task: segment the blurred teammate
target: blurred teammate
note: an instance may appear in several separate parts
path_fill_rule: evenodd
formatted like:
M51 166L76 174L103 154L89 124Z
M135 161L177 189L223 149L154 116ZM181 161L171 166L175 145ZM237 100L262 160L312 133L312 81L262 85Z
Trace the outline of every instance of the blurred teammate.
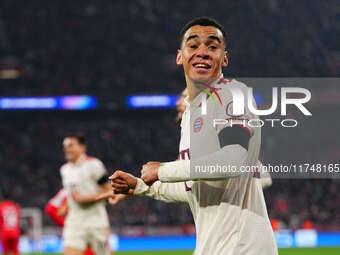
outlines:
M68 210L63 231L64 250L64 254L69 255L79 255L83 254L88 244L94 253L98 255L110 254L109 240L110 230L108 216L106 211L104 199L108 199L106 194L112 194L108 181L105 167L101 161L95 158L86 156L87 143L84 136L80 134L72 134L65 137L63 142L63 146L65 157L68 162L62 166L60 171L64 188L67 195L67 200Z
M60 189L55 196L50 199L45 207L45 213L50 216L53 221L60 227L64 227L64 224L65 218L68 212L67 195L67 193L65 189ZM120 194L113 196L115 197L109 197L112 191L109 191L110 194L103 194L97 199L104 199L108 197L110 199L108 200L111 205L116 205L118 202L126 197L126 195ZM89 245L83 254L88 255L94 255Z
M6 190L2 192L3 199L0 203L0 237L3 253L5 255L7 255L11 253L15 255L19 255L19 248L18 250L20 235L20 209L19 205L14 202L9 200L9 194Z
M221 68L228 65L228 54L225 48L225 33L222 26L212 19L206 18L198 18L191 21L181 30L181 45L177 55L177 64L183 66L189 95L186 99L186 109L182 117L181 125L180 160L166 163L154 162L149 162L142 167L142 180L122 171L116 171L111 177L113 190L117 193L132 193L136 195L148 196L167 202L188 202L191 208L196 226L197 240L195 255L259 255L277 255L277 248L268 217L262 190L259 171L241 171L242 167L253 167L258 168L258 157L260 148L261 132L260 128L247 125L247 119L259 119L246 108L243 115L233 115L233 103L232 90L240 91L244 96L248 88L243 84L235 80L224 80ZM199 171L198 175L196 167L227 166L235 167L235 171ZM202 107L202 97L206 97L208 114L203 114ZM215 119L222 120L232 125L213 125ZM216 103L217 98L222 104ZM213 101L213 93L216 97Z
M68 211L67 200L67 192L63 189L62 189L58 191L58 192L47 204L45 208L45 213L50 216L53 221L60 227L64 227L64 221ZM94 255L94 254L89 246L88 246L84 253L86 255Z

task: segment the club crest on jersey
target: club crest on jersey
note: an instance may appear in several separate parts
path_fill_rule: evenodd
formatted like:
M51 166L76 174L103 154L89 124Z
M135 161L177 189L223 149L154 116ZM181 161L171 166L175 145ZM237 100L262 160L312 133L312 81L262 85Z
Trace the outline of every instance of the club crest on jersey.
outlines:
M195 119L193 126L193 129L195 133L197 133L202 129L203 125L203 119L201 117L197 117L199 118Z

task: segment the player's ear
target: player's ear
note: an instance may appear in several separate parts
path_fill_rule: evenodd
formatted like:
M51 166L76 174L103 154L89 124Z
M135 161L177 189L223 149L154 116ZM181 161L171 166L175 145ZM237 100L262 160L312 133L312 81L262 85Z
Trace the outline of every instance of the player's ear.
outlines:
M183 64L182 57L182 50L178 49L177 51L176 64L178 65L182 65Z
M224 67L228 66L228 61L229 63L228 58L228 51L225 51L224 54L222 63L222 67Z

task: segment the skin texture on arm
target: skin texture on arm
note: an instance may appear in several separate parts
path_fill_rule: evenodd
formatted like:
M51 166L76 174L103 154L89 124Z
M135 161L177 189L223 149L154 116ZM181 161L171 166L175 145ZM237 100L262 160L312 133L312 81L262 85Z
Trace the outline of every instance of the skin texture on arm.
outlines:
M101 184L101 189L99 193L91 195L80 195L78 192L74 191L72 193L72 197L74 200L75 201L79 203L89 203L96 202L107 199L113 195L112 193L110 184L108 182L102 185Z

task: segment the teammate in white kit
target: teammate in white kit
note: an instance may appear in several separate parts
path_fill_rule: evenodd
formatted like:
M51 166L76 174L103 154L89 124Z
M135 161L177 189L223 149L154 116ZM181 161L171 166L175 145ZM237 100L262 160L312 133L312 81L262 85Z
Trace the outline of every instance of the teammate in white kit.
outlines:
M228 66L228 54L225 50L225 34L221 25L209 18L197 18L188 23L183 29L181 35L181 47L178 51L177 60L177 65L183 65L188 91L188 96L186 100L186 109L183 115L181 125L180 160L166 163L154 162L149 162L142 167L142 180L122 171L117 171L110 177L114 193L132 193L136 195L147 196L167 202L187 202L190 206L195 221L197 240L195 255L260 255L277 255L277 249L273 233L268 217L262 190L259 171L245 171L246 167L258 166L258 157L260 148L261 130L248 125L248 120L257 120L258 117L250 113L247 106L243 115L234 116L233 107L232 89L240 90L246 95L247 86L235 80L224 80L222 73L222 67ZM202 96L206 96L207 91L206 105L207 114L202 113ZM220 171L217 166L228 167L229 171ZM225 124L214 125L216 119ZM215 95L219 99L214 101L211 95Z
M64 188L67 193L67 198L69 210L65 222L65 226L63 230L64 254L69 255L81 255L89 244L94 253L98 255L111 254L109 243L110 227L104 199L108 198L102 194L108 194L111 188L108 182L106 170L102 162L96 158L86 156L86 140L84 136L80 134L72 134L65 137L63 142L63 146L67 163L62 166L60 171Z

